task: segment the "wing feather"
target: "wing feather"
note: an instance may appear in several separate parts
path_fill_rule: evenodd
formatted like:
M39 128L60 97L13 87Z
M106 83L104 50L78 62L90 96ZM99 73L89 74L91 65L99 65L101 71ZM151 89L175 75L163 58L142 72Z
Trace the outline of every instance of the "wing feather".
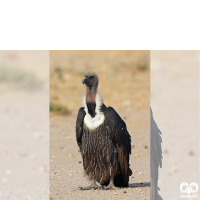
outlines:
M126 183L129 178L129 154L131 154L131 138L127 130L125 122L124 122L118 114L112 107L108 107L104 112L106 125L108 128L108 133L116 149L117 149L121 172L124 178L124 180Z
M84 107L81 107L78 112L76 123L76 137L77 143L80 149L81 149L82 140L83 128L84 119L86 112L85 114Z

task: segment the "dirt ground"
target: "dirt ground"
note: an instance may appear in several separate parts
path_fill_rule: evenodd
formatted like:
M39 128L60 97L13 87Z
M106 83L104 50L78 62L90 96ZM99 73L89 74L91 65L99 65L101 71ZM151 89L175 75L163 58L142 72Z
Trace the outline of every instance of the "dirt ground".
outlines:
M151 51L151 105L154 115L155 120L162 132L163 168L159 169L159 178L158 185L160 189L159 193L164 200L179 200L181 195L183 195L180 190L180 184L186 181L189 185L193 182L199 183L199 168L199 97L199 51ZM200 195L200 191L196 194Z
M49 51L0 51L0 92L1 96L0 101L0 167L0 200L45 200L49 198L49 186L48 182L49 172L48 157L49 159L49 146L48 142L49 134L49 120L48 113L49 105L49 86L48 82L49 66Z
M60 115L50 112L50 200L69 199L150 199L150 113L149 109L150 105L150 84L149 61L149 51L50 51L50 101L67 107L70 113L64 115ZM118 113L126 123L127 127L132 139L132 153L130 159L130 163L133 173L130 179L128 188L123 188L116 190L102 191L98 190L84 191L76 190L80 186L89 185L90 181L84 176L81 155L78 149L75 136L75 126L78 109L82 106L82 99L85 94L85 86L81 82L84 74L88 69L93 69L98 73L100 81L99 90L103 96L105 105L114 107Z

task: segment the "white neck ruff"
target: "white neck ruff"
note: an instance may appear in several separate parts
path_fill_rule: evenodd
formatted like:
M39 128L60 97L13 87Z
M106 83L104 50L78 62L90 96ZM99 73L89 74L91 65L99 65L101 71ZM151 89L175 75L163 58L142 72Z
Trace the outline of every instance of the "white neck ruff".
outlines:
M103 98L100 92L97 92L96 97L96 106L95 110L96 114L94 118L92 118L90 114L89 115L88 110L86 102L86 95L83 99L84 110L86 114L84 120L84 124L88 127L86 128L93 129L94 129L101 125L104 121L105 118L103 112L100 111L100 109L103 104Z

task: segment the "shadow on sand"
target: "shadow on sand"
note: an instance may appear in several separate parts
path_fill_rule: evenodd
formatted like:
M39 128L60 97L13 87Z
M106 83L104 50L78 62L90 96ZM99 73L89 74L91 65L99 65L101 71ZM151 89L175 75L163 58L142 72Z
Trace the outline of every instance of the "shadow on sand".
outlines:
M139 183L129 183L129 187L133 188L138 187L150 187L150 182L141 182Z

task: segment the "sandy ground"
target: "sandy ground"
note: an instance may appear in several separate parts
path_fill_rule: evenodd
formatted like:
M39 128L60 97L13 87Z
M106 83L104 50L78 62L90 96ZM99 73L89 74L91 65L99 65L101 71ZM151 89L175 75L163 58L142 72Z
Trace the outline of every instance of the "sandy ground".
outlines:
M145 62L145 53L118 52L108 51L94 52L74 51L70 53L62 52L52 53L50 59L50 86L50 100L67 105L71 110L71 114L67 116L59 116L51 113L50 122L50 160L48 152L49 143L48 136L49 131L48 118L49 97L48 92L48 52L42 51L0 51L0 66L6 66L10 74L14 74L16 68L19 73L24 72L30 78L17 81L9 76L0 81L0 90L1 94L0 103L1 120L0 141L0 200L49 199L49 184L48 162L50 162L50 199L138 199L149 198L150 187L149 150L149 70L141 70ZM199 183L199 60L199 52L183 51L172 52L161 51L151 54L151 104L155 119L163 134L163 147L164 157L159 179L160 194L164 200L171 200L180 199L180 184L185 181L189 184L193 182ZM132 138L132 153L130 162L133 174L130 178L130 188L113 191L74 191L78 187L90 183L83 175L82 162L75 139L75 124L78 108L82 106L81 99L85 92L81 83L83 73L90 68L94 68L100 75L101 84L99 89L103 95L106 105L112 105L125 121ZM62 69L63 77L59 78L54 72L55 67ZM119 87L122 82L124 87Z
M163 134L162 136L163 140L163 167L160 171L158 186L161 188L159 193L164 200L176 200L181 199L180 184L186 182L190 185L191 182L197 182L200 186L199 171L200 168L199 163L199 51L151 51L151 105L154 115L155 120Z
M140 55L147 56L143 53L119 52L114 52L110 51L104 52L87 52L81 51L61 52L50 52L50 86L50 100L66 105L71 110L71 114L64 116L58 116L52 113L50 119L50 200L67 199L149 199L150 195L150 126L149 97L150 93L149 88L149 65L146 70L141 70L137 68L138 64L132 64L141 62ZM120 115L127 125L128 130L132 138L132 153L130 159L130 163L133 173L130 179L128 188L123 188L118 190L102 191L97 190L85 191L81 191L75 190L80 186L89 185L90 181L84 176L81 155L78 149L75 136L75 124L78 110L82 105L82 98L85 92L85 87L81 82L84 73L90 66L98 72L100 80L100 86L99 91L103 94L104 102L107 106L113 106ZM62 69L63 77L60 81L54 71L57 66Z
M54 199L102 199L102 194L104 199L149 199L150 182L149 157L149 127L145 126L141 127L136 124L147 123L148 125L148 121L144 122L143 116L149 114L149 110L145 110L141 112L135 112L134 115L128 109L123 112L118 111L126 120L127 126L132 138L132 145L136 146L132 150L132 154L130 158L131 169L133 170L133 174L130 178L130 188L121 189L116 191L74 191L80 186L89 185L90 183L83 175L82 160L80 152L78 152L78 147L76 143L75 132L74 133L75 126L76 114L68 117L52 117L50 125L50 196ZM147 149L144 147L147 146Z
M48 67L48 51L0 51L0 91L1 95L0 102L0 168L0 200L46 200L49 196L48 172L49 148L48 140L49 136L49 122L48 113L49 105L48 76L49 72ZM8 73L4 73L6 68Z

